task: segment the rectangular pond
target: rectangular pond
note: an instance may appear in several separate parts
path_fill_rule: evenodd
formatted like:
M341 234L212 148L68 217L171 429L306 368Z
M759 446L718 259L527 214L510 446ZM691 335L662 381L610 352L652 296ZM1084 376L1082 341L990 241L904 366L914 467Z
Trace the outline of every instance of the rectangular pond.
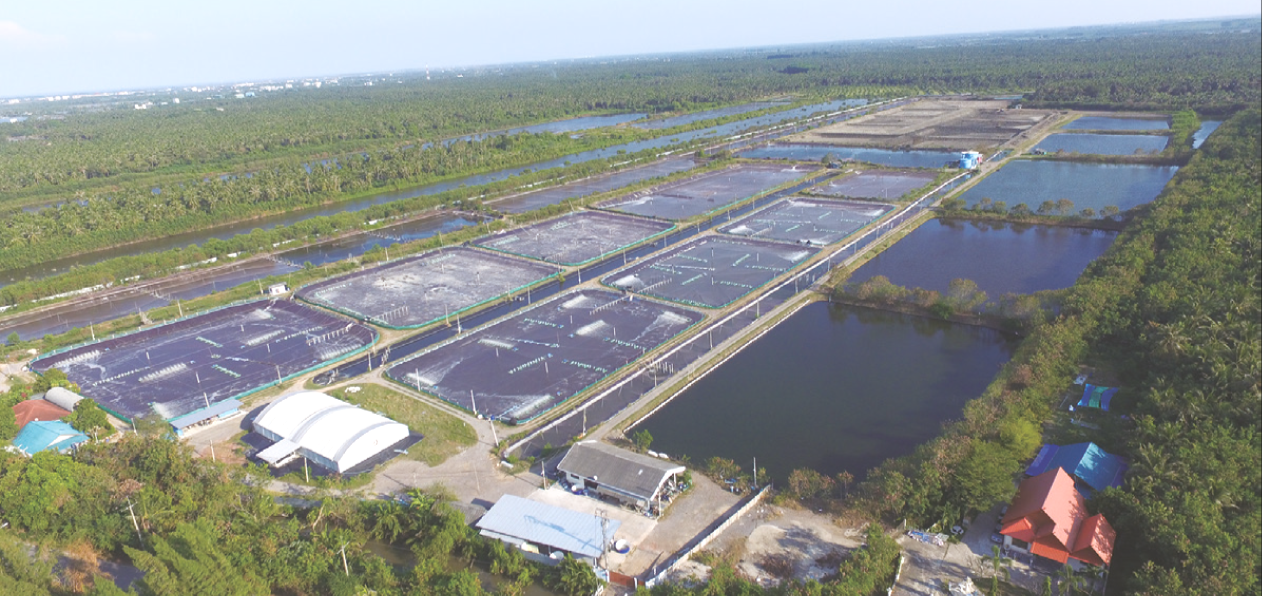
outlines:
M582 265L659 236L675 228L673 223L602 212L581 211L516 229L504 231L475 240L472 244L487 249L568 266Z
M1083 116L1063 126L1061 130L1167 130L1171 127L1167 118L1114 117L1091 116Z
M621 294L600 290L579 290L539 303L508 318L455 339L390 367L388 377L473 412L491 417L513 423L531 420L636 360L702 319L699 312L645 300L631 300Z
M911 150L903 151L884 149L834 146L818 144L788 143L777 143L752 148L740 152L740 157L754 159L787 160L820 162L826 155L839 160L852 160L893 167L930 168L938 168L958 163L959 152L924 150Z
M687 305L711 308L721 308L756 290L782 274L796 267L817 252L817 248L756 240L717 236L705 236L682 244L603 278L602 283L617 289L655 297Z
M500 211L510 213L523 213L569 200L610 191L655 178L663 177L697 167L696 162L689 158L673 158L616 173L579 180L559 186L525 193L490 202L489 205Z
M884 276L896 285L945 292L953 279L967 279L973 281L994 300L1006 293L1026 294L1043 290L1064 288L1073 285L1087 265L1106 251L1116 238L1117 232L1090 229L951 219L934 219L925 223L857 269L847 283L857 284L879 275Z
M912 191L926 186L937 178L938 173L930 171L902 171L869 170L858 172L852 175L833 179L812 189L810 193L838 197L890 200L900 199Z
M720 228L720 232L738 236L776 240L809 246L824 246L840 241L879 218L894 207L890 205L795 197L774 204L736 222Z
M1010 162L963 193L960 197L971 207L985 198L1005 202L1009 208L1021 203L1036 211L1043 201L1057 201L1065 197L1074 203L1075 211L1088 207L1098 211L1107 206L1116 206L1122 211L1153 201L1178 170L1177 166L1163 166L1119 164L1078 163L1062 161L1017 159Z
M906 455L939 434L943 422L960 417L963 404L979 395L1011 356L1017 342L994 330L881 311L816 302L801 309L678 396L635 428L648 430L654 438L652 448L675 457L688 455L695 466L714 456L732 459L748 471L754 457L780 485L794 468L809 468L831 475L847 470L859 479L887 458Z
M1051 153L1059 152L1104 155L1127 155L1160 153L1167 147L1170 137L1158 135L1125 135L1061 133L1048 136L1033 148Z
M395 329L411 329L446 320L464 311L501 298L554 276L559 272L558 267L466 247L450 247L403 259L308 285L296 291L295 295L305 301L369 322Z
M230 398L237 398L367 349L376 341L377 333L368 327L293 301L258 301L230 306L174 322L44 356L31 363L32 370L42 373L56 367L81 387L80 394L93 399L116 416L127 419L154 413L167 420Z
M600 203L597 207L638 215L673 220L682 220L719 210L729 205L760 194L779 185L807 176L819 168L808 166L788 166L753 164L739 164L729 168L711 172Z

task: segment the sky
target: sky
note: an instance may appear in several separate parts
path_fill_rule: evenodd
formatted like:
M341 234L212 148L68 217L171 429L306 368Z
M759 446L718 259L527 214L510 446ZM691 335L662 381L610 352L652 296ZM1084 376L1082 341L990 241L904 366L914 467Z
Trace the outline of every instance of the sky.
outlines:
M1049 4L996 1L891 0L883 2L800 0L793 2L737 0L360 0L175 0L0 0L0 98L341 74L651 53L1031 29L1259 14L1258 0L1063 0Z

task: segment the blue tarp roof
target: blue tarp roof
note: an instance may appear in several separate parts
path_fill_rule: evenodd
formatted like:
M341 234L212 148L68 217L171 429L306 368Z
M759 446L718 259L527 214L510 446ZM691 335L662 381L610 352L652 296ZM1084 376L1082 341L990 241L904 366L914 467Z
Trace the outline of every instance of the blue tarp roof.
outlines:
M58 451L63 451L88 439L88 436L62 421L34 421L27 424L13 440L13 445L29 455L50 449Z
M1081 407L1092 407L1099 408L1105 411L1109 411L1111 399L1114 397L1118 390L1117 388L1103 387L1085 383L1083 395L1077 405Z
M1044 445L1035 459L1026 470L1026 475L1035 476L1059 466L1073 476L1098 491L1113 486L1120 486L1127 466L1122 459L1106 452L1091 442L1062 446Z
M505 495L475 524L479 529L489 533L523 540L595 559L602 554L602 543L606 534L612 541L614 533L620 526L621 521L609 519L607 530L603 530L601 519L595 516L529 500L511 495Z

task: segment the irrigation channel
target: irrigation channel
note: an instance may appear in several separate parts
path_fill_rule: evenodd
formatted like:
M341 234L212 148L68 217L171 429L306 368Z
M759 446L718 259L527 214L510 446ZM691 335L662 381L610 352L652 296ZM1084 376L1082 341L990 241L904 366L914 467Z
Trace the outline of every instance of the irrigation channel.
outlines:
M24 279L39 279L80 266L91 265L108 259L199 245L213 238L222 240L257 229L270 229L294 224L310 218L346 212L355 212L399 200L436 194L462 187L473 187L507 179L525 172L563 168L568 165L655 149L667 149L672 146L710 138L717 144L731 142L751 130L771 127L774 136L791 134L805 127L807 122L813 125L830 122L860 114L865 110L857 108L852 112L843 113L837 111L852 108L856 100L835 100L691 131L577 153L553 159L481 174L471 175L401 191L381 193L368 197L325 206L313 207L212 228L184 233L51 261L39 265L6 271L0 281L0 287ZM905 100L900 99L873 108L886 109ZM800 125L783 126L786 122L805 119Z
M509 446L504 452L524 457L540 455L546 447L563 445L572 438L586 433L588 429L610 419L664 382L672 381L676 373L686 373L688 368L716 350L736 349L736 353L769 331L770 327L751 338L739 337L742 332L759 321L765 313L769 313L826 277L834 264L840 264L916 217L942 196L970 177L972 173L962 173L908 205L859 236L829 250L826 257L796 270L789 276L760 294L751 296L748 302L734 311L709 323L689 338L649 360L638 364L632 372L567 413ZM731 338L731 345L724 345Z

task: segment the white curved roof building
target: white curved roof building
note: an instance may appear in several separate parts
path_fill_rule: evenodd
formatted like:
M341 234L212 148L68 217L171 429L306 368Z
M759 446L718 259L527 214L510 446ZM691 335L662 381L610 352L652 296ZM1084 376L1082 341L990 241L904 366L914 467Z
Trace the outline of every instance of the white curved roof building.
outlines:
M283 396L266 406L253 422L255 431L276 443L257 454L259 458L273 464L280 464L298 454L332 471L344 472L408 438L410 433L407 426L319 392L313 391L302 391Z

